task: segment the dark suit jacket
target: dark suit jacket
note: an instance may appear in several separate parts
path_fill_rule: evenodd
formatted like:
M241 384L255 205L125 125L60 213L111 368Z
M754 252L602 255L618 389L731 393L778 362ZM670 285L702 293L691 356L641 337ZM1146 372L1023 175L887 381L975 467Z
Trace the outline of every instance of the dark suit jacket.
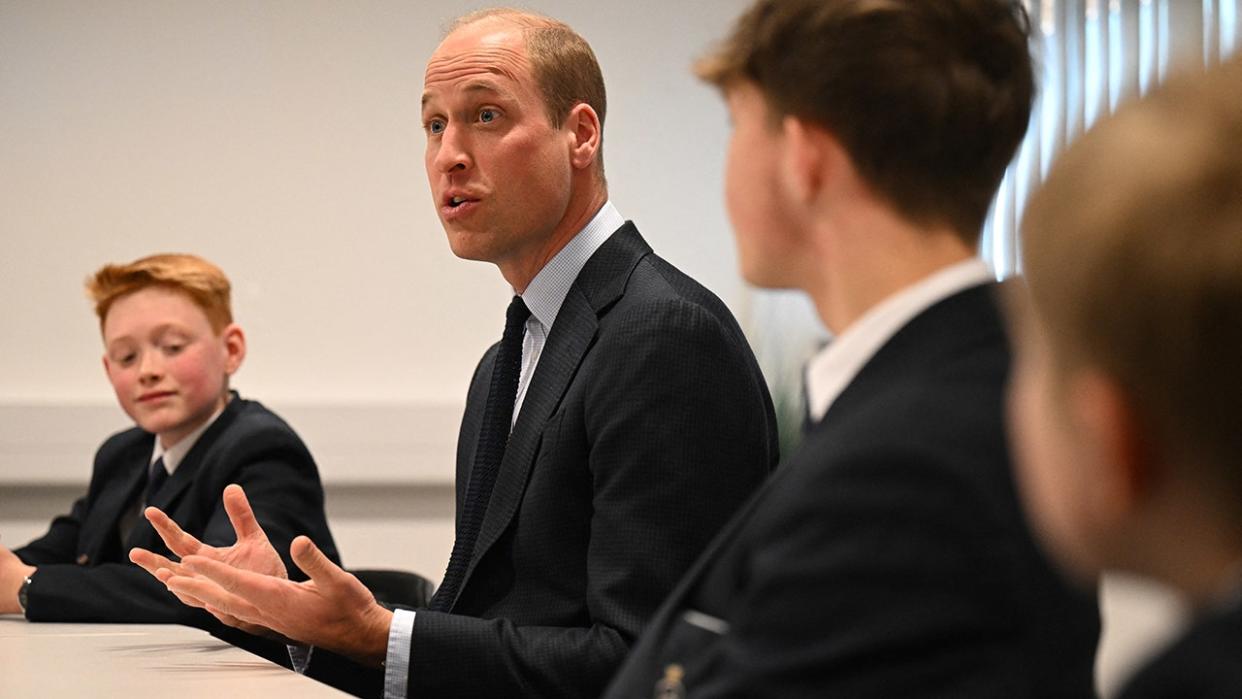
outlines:
M932 306L899 330L863 368L764 488L724 530L660 610L605 696L650 698L658 680L680 681L688 697L1093 697L1092 668L1098 632L1096 603L1069 592L1037 551L1019 509L1010 470L1002 419L1009 351L990 285L963 291Z
M140 516L126 542L119 541L118 523L123 513L134 505L142 492L155 436L136 427L110 437L98 450L87 494L74 503L70 513L56 518L45 535L15 552L25 563L39 567L29 591L27 618L36 622L85 622L178 623L206 629L233 641L235 636L204 611L182 605L162 584L127 559L130 548L142 547L164 555L171 555L149 522ZM288 557L290 543L296 535L306 534L334 560L338 558L323 510L324 496L315 463L301 440L284 421L261 405L234 395L217 420L204 432L150 503L166 512L180 527L209 545L223 546L235 543L235 536L222 504L222 489L231 482L242 485L261 525L295 579L301 574Z
M756 491L778 459L775 422L767 387L741 331L724 305L708 291L652 253L632 224L626 223L591 257L572 287L551 330L512 433L466 577L450 614L419 610L415 621L408 693L415 697L584 697L598 695L661 600L735 509ZM495 346L485 354L472 380L458 442L457 493L460 512L473 460L495 353ZM350 686L351 691L378 693L378 687ZM312 666L327 655L316 651Z
M1135 675L1119 695L1119 699L1235 699L1242 696L1242 600L1238 600L1230 607L1209 613L1197 620L1186 634Z

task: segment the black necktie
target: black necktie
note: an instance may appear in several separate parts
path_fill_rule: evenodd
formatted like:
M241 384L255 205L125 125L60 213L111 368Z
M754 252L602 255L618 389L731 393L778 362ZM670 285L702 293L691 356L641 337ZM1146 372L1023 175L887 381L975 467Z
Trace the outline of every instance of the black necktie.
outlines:
M470 561L510 434L521 366L523 329L530 312L520 297L516 295L507 309L505 329L495 359L476 452L457 533L444 580L428 607L434 611L449 611L456 598Z
M169 477L164 461L162 456L149 466L147 484L144 495L143 507L150 503L153 497L159 490Z

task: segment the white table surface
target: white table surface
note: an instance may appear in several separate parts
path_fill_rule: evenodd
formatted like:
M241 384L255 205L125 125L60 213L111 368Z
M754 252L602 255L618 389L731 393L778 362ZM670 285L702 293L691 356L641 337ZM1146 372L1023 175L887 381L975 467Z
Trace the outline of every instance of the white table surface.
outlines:
M201 630L173 625L75 624L30 623L18 616L0 615L0 697L17 699L23 697L103 697L179 699L246 697L337 697L349 696L314 680L308 679L217 639Z

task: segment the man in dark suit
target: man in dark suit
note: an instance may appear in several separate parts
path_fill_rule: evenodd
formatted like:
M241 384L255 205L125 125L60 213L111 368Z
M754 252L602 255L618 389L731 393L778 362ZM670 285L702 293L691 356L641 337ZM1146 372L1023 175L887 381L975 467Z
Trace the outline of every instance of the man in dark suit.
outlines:
M104 266L88 282L104 338L104 367L121 406L138 426L110 437L98 450L87 493L40 538L12 552L0 547L0 612L23 612L31 621L179 623L202 627L235 642L243 637L203 612L186 608L160 584L127 560L126 551L137 545L168 553L154 529L139 513L144 504L162 508L201 545L227 558L240 554L230 522L242 513L283 550L299 533L313 538L335 561L337 553L323 511L324 496L315 464L303 443L284 421L256 402L245 400L229 390L229 380L245 358L245 336L232 320L229 280L217 266L190 254L152 255L126 264ZM239 493L221 495L232 482L249 490L253 512Z
M1004 438L1002 398L1010 357L988 269L974 254L988 204L1027 125L1033 92L1026 19L1019 4L992 0L761 0L739 20L731 37L699 66L700 76L723 89L734 125L725 184L744 277L760 286L805 289L834 339L807 367L807 391L812 427L762 491L731 521L662 606L605 695L609 697L1050 697L1093 696L1092 668L1099 627L1095 602L1066 588L1038 550L1019 509Z
M483 357L472 380L459 439L457 537L444 582L427 610L389 612L375 604L358 581L325 562L312 545L295 540L292 556L313 581L299 586L191 555L183 562L198 578L152 569L190 604L210 604L225 614L316 646L310 672L359 692L403 696L591 696L599 693L658 604L730 514L756 490L776 461L775 423L763 378L736 322L718 298L658 257L608 199L600 154L604 101L603 79L589 45L570 28L549 18L511 11L490 11L466 17L455 26L428 62L423 100L427 173L452 250L460 257L494 262L515 291L503 339ZM344 668L328 649L353 658Z

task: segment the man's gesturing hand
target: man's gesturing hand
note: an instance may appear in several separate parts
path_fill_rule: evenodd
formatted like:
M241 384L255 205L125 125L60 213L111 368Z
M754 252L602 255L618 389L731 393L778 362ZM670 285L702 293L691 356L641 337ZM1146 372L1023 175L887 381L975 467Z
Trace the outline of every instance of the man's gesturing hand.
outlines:
M288 577L284 564L256 519L242 488L234 483L223 490L223 504L236 536L236 544L226 547L215 547L204 544L183 530L159 508L147 507L144 513L171 552L180 557L196 555L212 559L233 567L284 579ZM131 550L130 559L155 575L155 570L148 564L171 563L168 559L140 548Z
M208 558L228 566L287 580L288 574L283 561L271 544L257 520L242 488L237 485L229 485L223 492L223 504L236 536L236 544L226 547L215 547L205 544L186 532L158 508L148 507L144 513L171 552L181 558L192 555ZM165 584L173 577L190 575L180 564L168 558L142 548L133 548L130 553L130 559ZM209 608L206 601L174 591L180 600L189 606L207 609L223 623L257 635L271 635L265 630Z
M166 584L177 596L186 596L202 601L209 610L237 619L245 623L265 627L294 640L340 653L368 665L379 666L385 655L392 614L377 603L369 590L355 577L334 564L306 536L300 536L292 543L291 552L294 563L311 579L300 584L238 568L207 556L189 555L182 560L182 567L192 575L171 575Z

